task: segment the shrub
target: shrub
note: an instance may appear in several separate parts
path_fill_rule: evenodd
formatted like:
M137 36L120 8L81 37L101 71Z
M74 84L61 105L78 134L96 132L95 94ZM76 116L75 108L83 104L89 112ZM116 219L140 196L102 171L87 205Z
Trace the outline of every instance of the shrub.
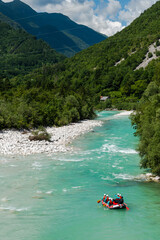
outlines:
M154 57L153 56L153 55L150 51L148 54L148 58Z
M29 140L31 141L35 140L33 141L43 141L41 140L50 141L51 140L51 136L46 130L44 127L39 127L38 130L34 131L32 131L32 134L34 135L30 136L29 135Z

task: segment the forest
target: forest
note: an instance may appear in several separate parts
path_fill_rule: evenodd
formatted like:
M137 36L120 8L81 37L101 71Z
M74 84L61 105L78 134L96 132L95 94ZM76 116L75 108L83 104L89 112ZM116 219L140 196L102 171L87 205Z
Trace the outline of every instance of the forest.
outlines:
M0 14L0 71L0 77L9 78L9 79L20 74L24 75L30 72L34 69L40 67L44 64L50 63L54 64L66 58L54 50L48 44L41 40L37 40L34 36L31 35L26 32L15 23L11 20L4 16L5 15Z
M132 114L131 121L132 119L132 123L136 130L135 134L140 137L140 143L138 147L138 150L140 154L141 158L141 167L149 169L152 169L153 174L157 174L160 175L160 63L157 63L155 72L153 77L152 82L150 82L143 94L136 108L136 114Z

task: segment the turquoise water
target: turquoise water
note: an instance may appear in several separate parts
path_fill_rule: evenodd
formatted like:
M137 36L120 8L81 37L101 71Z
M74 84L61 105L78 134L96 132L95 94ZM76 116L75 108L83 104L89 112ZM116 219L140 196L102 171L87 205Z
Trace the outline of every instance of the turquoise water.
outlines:
M130 121L127 116L117 115L117 112L100 112L98 119L103 120L103 125L94 129L95 130L79 138L73 143L75 152L64 154L38 155L23 157L19 156L11 157L1 157L0 164L0 224L1 228L0 233L0 239L7 240L95 240L104 239L115 240L119 239L128 240L159 240L160 230L159 226L160 218L160 191L159 184L153 183L149 183L136 179L143 171L139 169L139 157L135 150L139 140L133 136L133 131ZM130 210L109 210L96 203L101 198L105 192L114 197L117 192L122 194Z

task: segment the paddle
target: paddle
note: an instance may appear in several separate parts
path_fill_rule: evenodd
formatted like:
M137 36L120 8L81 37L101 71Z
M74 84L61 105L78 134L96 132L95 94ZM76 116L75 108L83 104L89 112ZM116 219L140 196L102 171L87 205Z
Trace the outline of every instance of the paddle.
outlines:
M98 200L97 203L100 203L101 201L102 200Z
M128 209L127 204L124 205L126 205L126 209L129 210L129 207Z

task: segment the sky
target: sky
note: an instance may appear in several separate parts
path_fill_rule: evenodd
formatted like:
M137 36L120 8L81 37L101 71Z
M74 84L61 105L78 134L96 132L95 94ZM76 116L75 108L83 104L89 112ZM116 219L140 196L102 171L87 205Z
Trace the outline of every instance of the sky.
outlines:
M31 7L38 12L43 12L54 13L56 12L64 14L77 23L86 25L91 28L108 36L110 36L121 30L128 25L143 12L159 0L20 0L27 4ZM10 2L13 0L3 0L3 2Z

